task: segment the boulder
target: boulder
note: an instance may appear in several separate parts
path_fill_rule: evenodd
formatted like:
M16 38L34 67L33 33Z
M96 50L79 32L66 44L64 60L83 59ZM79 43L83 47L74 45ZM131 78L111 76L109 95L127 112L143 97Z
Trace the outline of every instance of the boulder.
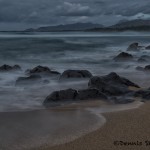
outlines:
M138 88L140 87L136 84L123 77L121 77L115 73L111 73L105 76L95 76L91 78L88 84L89 88L96 88L100 90L101 92L106 94L107 95L113 96L118 95L126 94L130 92L131 92L128 88L129 86Z
M73 79L78 78L88 78L92 77L92 74L87 70L67 70L63 72L60 77L60 80L64 79L68 79L75 78Z
M31 75L28 77L19 77L16 81L16 85L26 85L31 84L29 85L34 84L39 84L37 83L42 82L42 79L40 75Z
M101 92L97 89L86 89L84 90L80 90L79 89L78 94L76 99L82 100L86 100L91 99L91 100L96 99L107 99L107 96L103 93Z
M130 54L123 52L122 52L113 59L116 61L129 61L133 60L133 56Z
M13 71L20 71L21 69L22 68L18 65L10 66L5 64L1 66L0 67L0 72L4 72Z
M70 89L66 89L68 90L55 91L50 94L45 100L43 103L45 106L49 106L52 102L56 102L57 104L57 102L72 101L87 100L92 100L97 99L106 100L107 98L108 97L97 89L87 89L76 91L78 90Z
M50 102L65 101L71 100L75 100L78 93L77 90L72 89L68 89L66 90L56 91L52 93L45 99L44 104L46 104Z
M43 66L38 66L30 70L27 70L26 73L30 75L38 74L41 75L60 75L60 73L56 71L52 71L50 68Z
M132 45L131 43L127 49L127 51L135 51L139 50L140 46L139 48L139 43L132 43Z

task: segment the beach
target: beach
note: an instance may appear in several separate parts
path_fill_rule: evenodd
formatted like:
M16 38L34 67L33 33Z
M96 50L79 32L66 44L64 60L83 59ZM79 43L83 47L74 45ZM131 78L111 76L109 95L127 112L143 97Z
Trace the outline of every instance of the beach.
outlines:
M117 33L117 35L112 33L107 34L99 33L89 33L83 34L82 32L74 33L71 32L67 33L36 33L35 34L15 33L0 34L0 43L2 51L0 54L1 61L0 62L0 95L0 150L81 150L99 150L142 149L149 148L149 117L150 81L149 70L150 72L150 52L147 48L149 44L149 35L134 33Z
M106 117L107 121L105 125L99 129L93 132L81 137L77 139L72 142L57 146L48 148L39 148L39 150L121 150L134 150L149 149L150 145L147 145L149 140L150 140L150 131L149 127L150 123L149 117L150 109L150 103L148 102L147 102L140 107L136 109L129 110L117 112L102 114ZM116 141L130 142L138 143L135 145L126 146L124 145L114 145L115 140Z

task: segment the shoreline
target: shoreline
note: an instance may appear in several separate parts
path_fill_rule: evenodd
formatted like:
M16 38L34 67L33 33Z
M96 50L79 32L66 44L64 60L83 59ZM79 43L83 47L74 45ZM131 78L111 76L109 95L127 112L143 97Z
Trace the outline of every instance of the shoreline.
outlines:
M110 105L102 101L96 101L88 101L71 105L63 106L63 107L44 110L39 110L23 112L4 112L0 113L0 119L3 121L0 125L0 135L1 133L0 142L0 148L8 150L12 148L20 150L20 149L25 150L30 149L28 150L34 149L38 150L39 146L41 150L45 150L45 144L47 148L49 147L53 147L58 145L72 142L80 138L85 136L90 133L94 132L100 128L103 128L107 122L104 112L117 111L123 111L127 109L134 109L138 107L144 103L138 102L133 103L124 105Z
M52 147L41 147L35 150L102 150L126 150L130 149L134 150L149 149L150 147L146 141L150 141L150 129L149 131L150 120L148 120L149 115L150 111L150 102L146 102L146 103L136 109L125 110L121 111L104 113L102 114L106 119L107 121L102 127L95 131L81 137L71 142L60 145L59 145ZM126 145L115 145L114 143L115 141L130 142L135 142L134 145L124 146Z
M87 110L94 114L98 116L98 117L102 117L106 120L104 124L100 126L96 129L92 131L90 131L70 141L66 142L62 144L60 144L53 146L44 145L38 148L29 149L32 150L54 150L52 149L56 150L63 149L61 150L65 149L63 150L69 149L67 150L71 149L75 149L73 148L76 147L76 140L77 141L81 142L79 141L80 139L84 139L87 136L97 132L97 131L102 130L103 130L103 129L108 122L110 120L106 117L108 116L115 113L116 114L121 113L119 112L124 113L129 111L133 111L137 109L138 109L144 105L144 103L139 103L138 101L130 104L123 105L125 104L119 105L110 105L112 106L108 105L104 105L103 109L98 112L97 111L94 107L90 109ZM78 146L82 143L80 143L77 147L75 150L77 149L81 149ZM87 143L83 143L82 144L84 144L85 147ZM66 107L64 108L62 108L62 110L66 109ZM83 147L81 147L82 150ZM92 149L92 148L93 147L89 148ZM86 150L88 148L84 149ZM100 150L98 149L97 149L95 150ZM84 107L83 105L82 107ZM69 144L69 148L68 146ZM71 148L70 146L71 144ZM59 109L58 110L59 112Z

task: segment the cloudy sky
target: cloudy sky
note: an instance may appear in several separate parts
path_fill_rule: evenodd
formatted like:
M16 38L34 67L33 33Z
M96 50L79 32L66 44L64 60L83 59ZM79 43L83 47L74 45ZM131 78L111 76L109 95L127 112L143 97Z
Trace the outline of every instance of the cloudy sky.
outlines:
M108 26L116 23L121 20L146 19L150 19L150 1L148 0L92 0L0 0L0 30L18 30L27 28L31 27L35 27L51 25L63 24L79 22L90 22L102 24Z

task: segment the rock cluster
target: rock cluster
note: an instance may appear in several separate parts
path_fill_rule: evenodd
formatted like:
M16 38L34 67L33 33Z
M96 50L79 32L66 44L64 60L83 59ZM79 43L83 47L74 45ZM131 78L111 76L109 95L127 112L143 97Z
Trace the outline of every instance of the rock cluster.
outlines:
M50 94L45 100L43 104L47 107L48 106L53 102L72 101L81 100L85 100L92 99L90 100L97 99L106 100L111 99L116 103L129 103L134 101L133 99L127 98L123 98L127 96L125 95L133 94L133 91L129 90L129 87L134 87L138 88L140 87L136 84L123 77L121 77L115 73L111 73L105 76L95 76L91 77L88 84L88 88L86 89L81 90L69 89L59 91L55 91ZM119 99L120 95L122 98L123 99Z

